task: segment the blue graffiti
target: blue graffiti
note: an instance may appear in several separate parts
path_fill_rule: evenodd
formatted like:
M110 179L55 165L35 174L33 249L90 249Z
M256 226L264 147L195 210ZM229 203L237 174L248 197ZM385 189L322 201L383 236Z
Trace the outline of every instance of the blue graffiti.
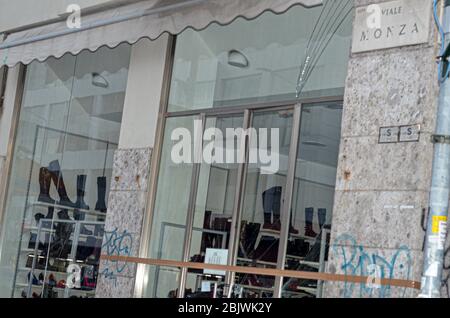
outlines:
M356 240L351 235L342 235L336 239L336 243L333 246L333 252L336 254L337 260L343 260L340 264L340 268L345 275L370 277L374 277L375 272L374 268L376 268L376 278L381 279L397 279L410 280L411 275L412 259L408 246L402 246L396 250L391 259L389 260L375 253L370 253L366 252L363 246L357 244ZM368 282L359 284L359 297L364 298L378 297L383 298L391 297L391 286L379 285L373 285ZM358 292L357 284L345 281L344 285L343 296L347 298L353 297L355 292ZM401 288L401 297L405 296L407 288Z
M105 232L105 238L102 247L108 256L123 256L130 257L133 244L133 239L131 235L126 231L119 233L117 228L110 232ZM117 282L117 275L124 273L128 266L127 262L111 261L107 260L106 265L101 274L104 278L114 280L115 285Z

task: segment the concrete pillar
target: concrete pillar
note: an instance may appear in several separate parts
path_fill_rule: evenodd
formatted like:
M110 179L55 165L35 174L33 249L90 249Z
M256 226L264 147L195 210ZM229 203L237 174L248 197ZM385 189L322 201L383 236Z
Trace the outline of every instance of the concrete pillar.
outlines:
M423 262L423 243L425 233L422 228L422 214L427 210L431 177L433 146L430 136L434 133L438 91L434 24L430 17L429 43L352 54L348 67L348 77L346 81L342 132L334 207L330 253L327 271L331 273L361 276L382 276L390 278L420 281ZM370 284L326 283L324 297L416 297L420 291L410 289L378 286ZM379 127L407 125L421 124L420 142L384 144L379 144ZM374 3L389 2L377 0L355 0L356 7Z
M139 256L139 248L143 223L143 218L147 204L151 157L154 146L163 82L164 70L169 37L165 35L155 41L142 40L135 44L132 49L127 88L119 143L119 147L114 156L113 171L108 206L108 210L102 251L103 255ZM136 277L136 265L102 261L100 268L96 297L120 298L133 297Z

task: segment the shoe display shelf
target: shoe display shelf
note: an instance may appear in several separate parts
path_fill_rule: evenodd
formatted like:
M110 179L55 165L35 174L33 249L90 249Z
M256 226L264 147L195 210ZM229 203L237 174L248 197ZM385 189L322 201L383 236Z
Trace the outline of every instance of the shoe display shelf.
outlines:
M20 250L20 254L25 254L26 258L32 257L32 263L30 267L25 264L17 268L14 281L15 289L19 291L20 296L20 289L25 290L27 298L31 298L33 294L44 289L44 284L33 284L33 277L38 277L42 272L44 275L44 280L47 280L49 274L53 274L57 282L63 280L67 282L68 273L49 266L50 262L55 260L64 262L66 271L69 264L76 264L80 266L98 266L100 261L97 257L93 262L87 260L89 256L82 260L77 259L77 250L82 240L89 237L102 240L102 236L98 235L81 234L83 228L87 226L93 227L104 226L104 222L85 221L65 220L57 219L56 213L53 219L40 219L38 226L33 226L29 224L24 224L23 231L27 231L36 235L36 240L33 248L28 247L28 243ZM37 260L41 257L40 255L43 250L39 248L41 235L47 233L53 234L57 231L52 226L59 223L72 225L72 229L69 240L71 241L70 253L64 258L48 256L44 268L38 268ZM68 298L72 296L87 298L95 296L95 288L70 288L66 286L65 288L57 287L52 287L51 290L57 293L59 298ZM39 206L48 206L42 204ZM21 245L25 244L24 240ZM49 244L53 243L50 240Z
M100 212L98 211L81 209L76 207L72 207L64 205L54 204L36 201L36 202L29 204L27 208L41 207L45 208L52 207L56 210L67 210L72 212L76 211L83 214L87 216L100 217L105 217L107 213Z
M327 244L326 245L327 236L331 233L330 229L325 229L325 227L317 238L308 238L308 241L313 245L320 241L320 250L319 261L310 261L307 257L303 257L291 255L286 255L286 260L291 260L296 262L298 266L302 265L317 269L317 271L323 273L326 267L326 260L325 260ZM295 296L299 296L299 294L303 294L303 296L314 295L318 298L322 298L323 282L318 280L317 287L303 286L297 286L292 290L284 289L283 293ZM264 268L277 268L277 263L241 257L237 259L238 263L238 266L254 266ZM273 291L273 288L239 284L244 288L256 290L263 292ZM267 234L276 238L280 238L280 233L272 230L260 230L264 234L260 237L258 237L256 245L258 244L261 237ZM295 238L306 239L299 235L290 234L290 238Z

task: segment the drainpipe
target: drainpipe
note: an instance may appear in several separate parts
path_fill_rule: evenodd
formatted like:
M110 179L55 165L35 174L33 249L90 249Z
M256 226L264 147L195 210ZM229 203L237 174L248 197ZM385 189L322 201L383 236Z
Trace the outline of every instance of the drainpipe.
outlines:
M438 0L434 0L434 7L436 23L438 24L442 39L442 45L440 61L440 85L439 102L436 133L433 137L434 147L434 158L432 176L432 182L430 196L430 210L427 229L425 245L424 264L420 298L441 298L442 277L444 262L444 254L447 232L447 224L449 203L450 183L450 97L449 64L448 60L450 51L450 0L444 0L443 22L443 26L439 26L439 20L437 17L437 6Z

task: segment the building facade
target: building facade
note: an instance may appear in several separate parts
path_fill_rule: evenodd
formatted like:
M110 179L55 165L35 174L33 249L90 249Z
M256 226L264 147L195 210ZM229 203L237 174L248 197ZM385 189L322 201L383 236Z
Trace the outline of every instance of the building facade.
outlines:
M265 0L264 1L81 1L80 28L68 28L72 15L64 13L68 2L22 20L0 19L0 27L4 40L0 44L0 57L3 67L3 103L0 112L0 297L214 297L223 296L305 298L318 297L397 298L418 297L423 269L424 247L439 89L436 61L439 39L433 20L432 0L367 1ZM246 131L269 131L264 140L278 141L278 148L268 147L278 159L276 169L263 160L251 161L251 142L262 143L261 136L231 135L226 131ZM190 161L198 149L214 145L214 161ZM192 137L177 155L188 159L180 163L173 160L182 131ZM0 3L9 10L26 9L30 1ZM380 12L380 25L371 27L369 17ZM447 279L442 283L442 297L449 297ZM211 127L224 134L203 135Z

